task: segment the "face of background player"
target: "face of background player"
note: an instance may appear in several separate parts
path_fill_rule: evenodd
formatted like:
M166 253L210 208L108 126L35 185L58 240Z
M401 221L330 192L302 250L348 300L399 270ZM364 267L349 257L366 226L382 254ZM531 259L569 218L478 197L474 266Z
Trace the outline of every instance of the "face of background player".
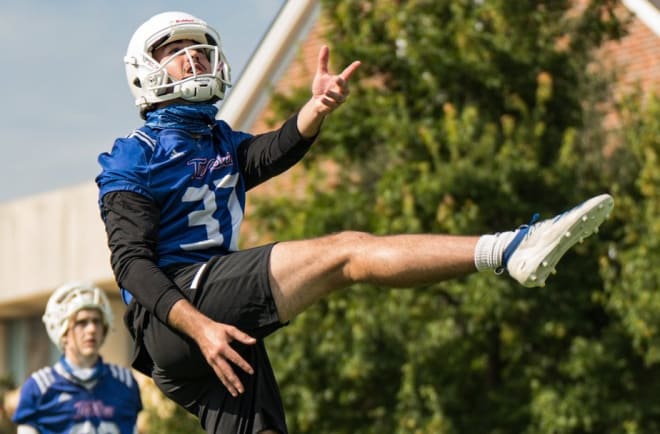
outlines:
M94 365L98 358L100 348L105 338L106 330L103 321L102 313L97 309L82 309L71 317L69 329L64 336L64 353L68 360L80 367L90 367Z

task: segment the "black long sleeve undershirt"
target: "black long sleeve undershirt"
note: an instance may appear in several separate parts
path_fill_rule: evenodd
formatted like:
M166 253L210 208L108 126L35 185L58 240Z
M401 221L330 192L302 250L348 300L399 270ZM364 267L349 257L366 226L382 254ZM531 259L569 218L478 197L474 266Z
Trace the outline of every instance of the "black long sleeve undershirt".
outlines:
M297 114L287 120L280 129L268 133L257 135L241 144L238 149L238 159L247 190L285 171L301 160L316 138L304 138L297 129Z
M157 265L158 261L156 250L158 239L159 219L160 213L156 203L147 197L133 192L119 191L107 193L101 200L101 210L111 252L111 263L118 285L131 292L139 304L155 315L159 320L166 322L170 310L175 303L184 297L177 287ZM246 188L249 189L285 171L299 161L309 149L315 138L307 139L302 137L297 128L297 115L286 121L280 129L268 133L257 135L241 144L238 150L238 163L245 178Z

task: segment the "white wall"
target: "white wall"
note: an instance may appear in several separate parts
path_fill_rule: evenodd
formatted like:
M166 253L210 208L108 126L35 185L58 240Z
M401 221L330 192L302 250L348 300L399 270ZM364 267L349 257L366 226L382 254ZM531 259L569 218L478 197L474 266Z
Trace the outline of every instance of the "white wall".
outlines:
M115 318L115 323L101 352L106 361L125 365L129 363L131 351L130 338L123 324L124 305L120 300L110 265L106 236L97 205L97 189L94 182L13 201L0 205L0 282L0 376L8 374L7 353L10 340L3 320L24 319L42 315L48 298L57 287L69 281L78 280L89 281L103 288L110 297ZM47 364L46 356L40 353L38 360L30 360L31 364ZM24 342L27 349L31 342Z
M97 204L97 190L94 183L82 185L25 198L0 205L0 276L0 318L22 316L27 312L40 309L51 292L60 285L70 280L86 280L102 285L112 285L113 280L105 234Z

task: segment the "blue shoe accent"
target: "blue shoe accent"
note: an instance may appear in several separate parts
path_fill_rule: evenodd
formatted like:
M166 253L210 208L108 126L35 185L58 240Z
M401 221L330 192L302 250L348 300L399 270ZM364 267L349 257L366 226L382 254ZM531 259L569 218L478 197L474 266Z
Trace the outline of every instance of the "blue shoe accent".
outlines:
M600 225L610 213L613 207L613 198L607 194L602 194L594 197L573 208L550 219L538 222L538 215L535 215L529 225L522 226L505 249L502 260L503 264L502 269L506 268L510 276L524 286L529 287L544 287L548 275L555 273L557 264L564 254L573 246L597 231Z
M538 213L535 213L528 224L520 226L518 229L518 232L512 241L508 244L503 253L503 258L502 262L504 264L495 271L499 274L507 267L509 260L511 256L518 247L527 234L531 226L539 220L540 216Z

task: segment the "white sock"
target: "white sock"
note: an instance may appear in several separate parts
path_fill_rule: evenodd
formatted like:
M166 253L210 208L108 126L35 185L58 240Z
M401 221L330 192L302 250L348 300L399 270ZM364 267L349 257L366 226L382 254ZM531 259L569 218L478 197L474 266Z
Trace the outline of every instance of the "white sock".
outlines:
M503 254L505 249L513 239L518 230L492 234L484 235L480 237L475 247L474 258L475 265L478 271L489 270L493 270L502 267Z

